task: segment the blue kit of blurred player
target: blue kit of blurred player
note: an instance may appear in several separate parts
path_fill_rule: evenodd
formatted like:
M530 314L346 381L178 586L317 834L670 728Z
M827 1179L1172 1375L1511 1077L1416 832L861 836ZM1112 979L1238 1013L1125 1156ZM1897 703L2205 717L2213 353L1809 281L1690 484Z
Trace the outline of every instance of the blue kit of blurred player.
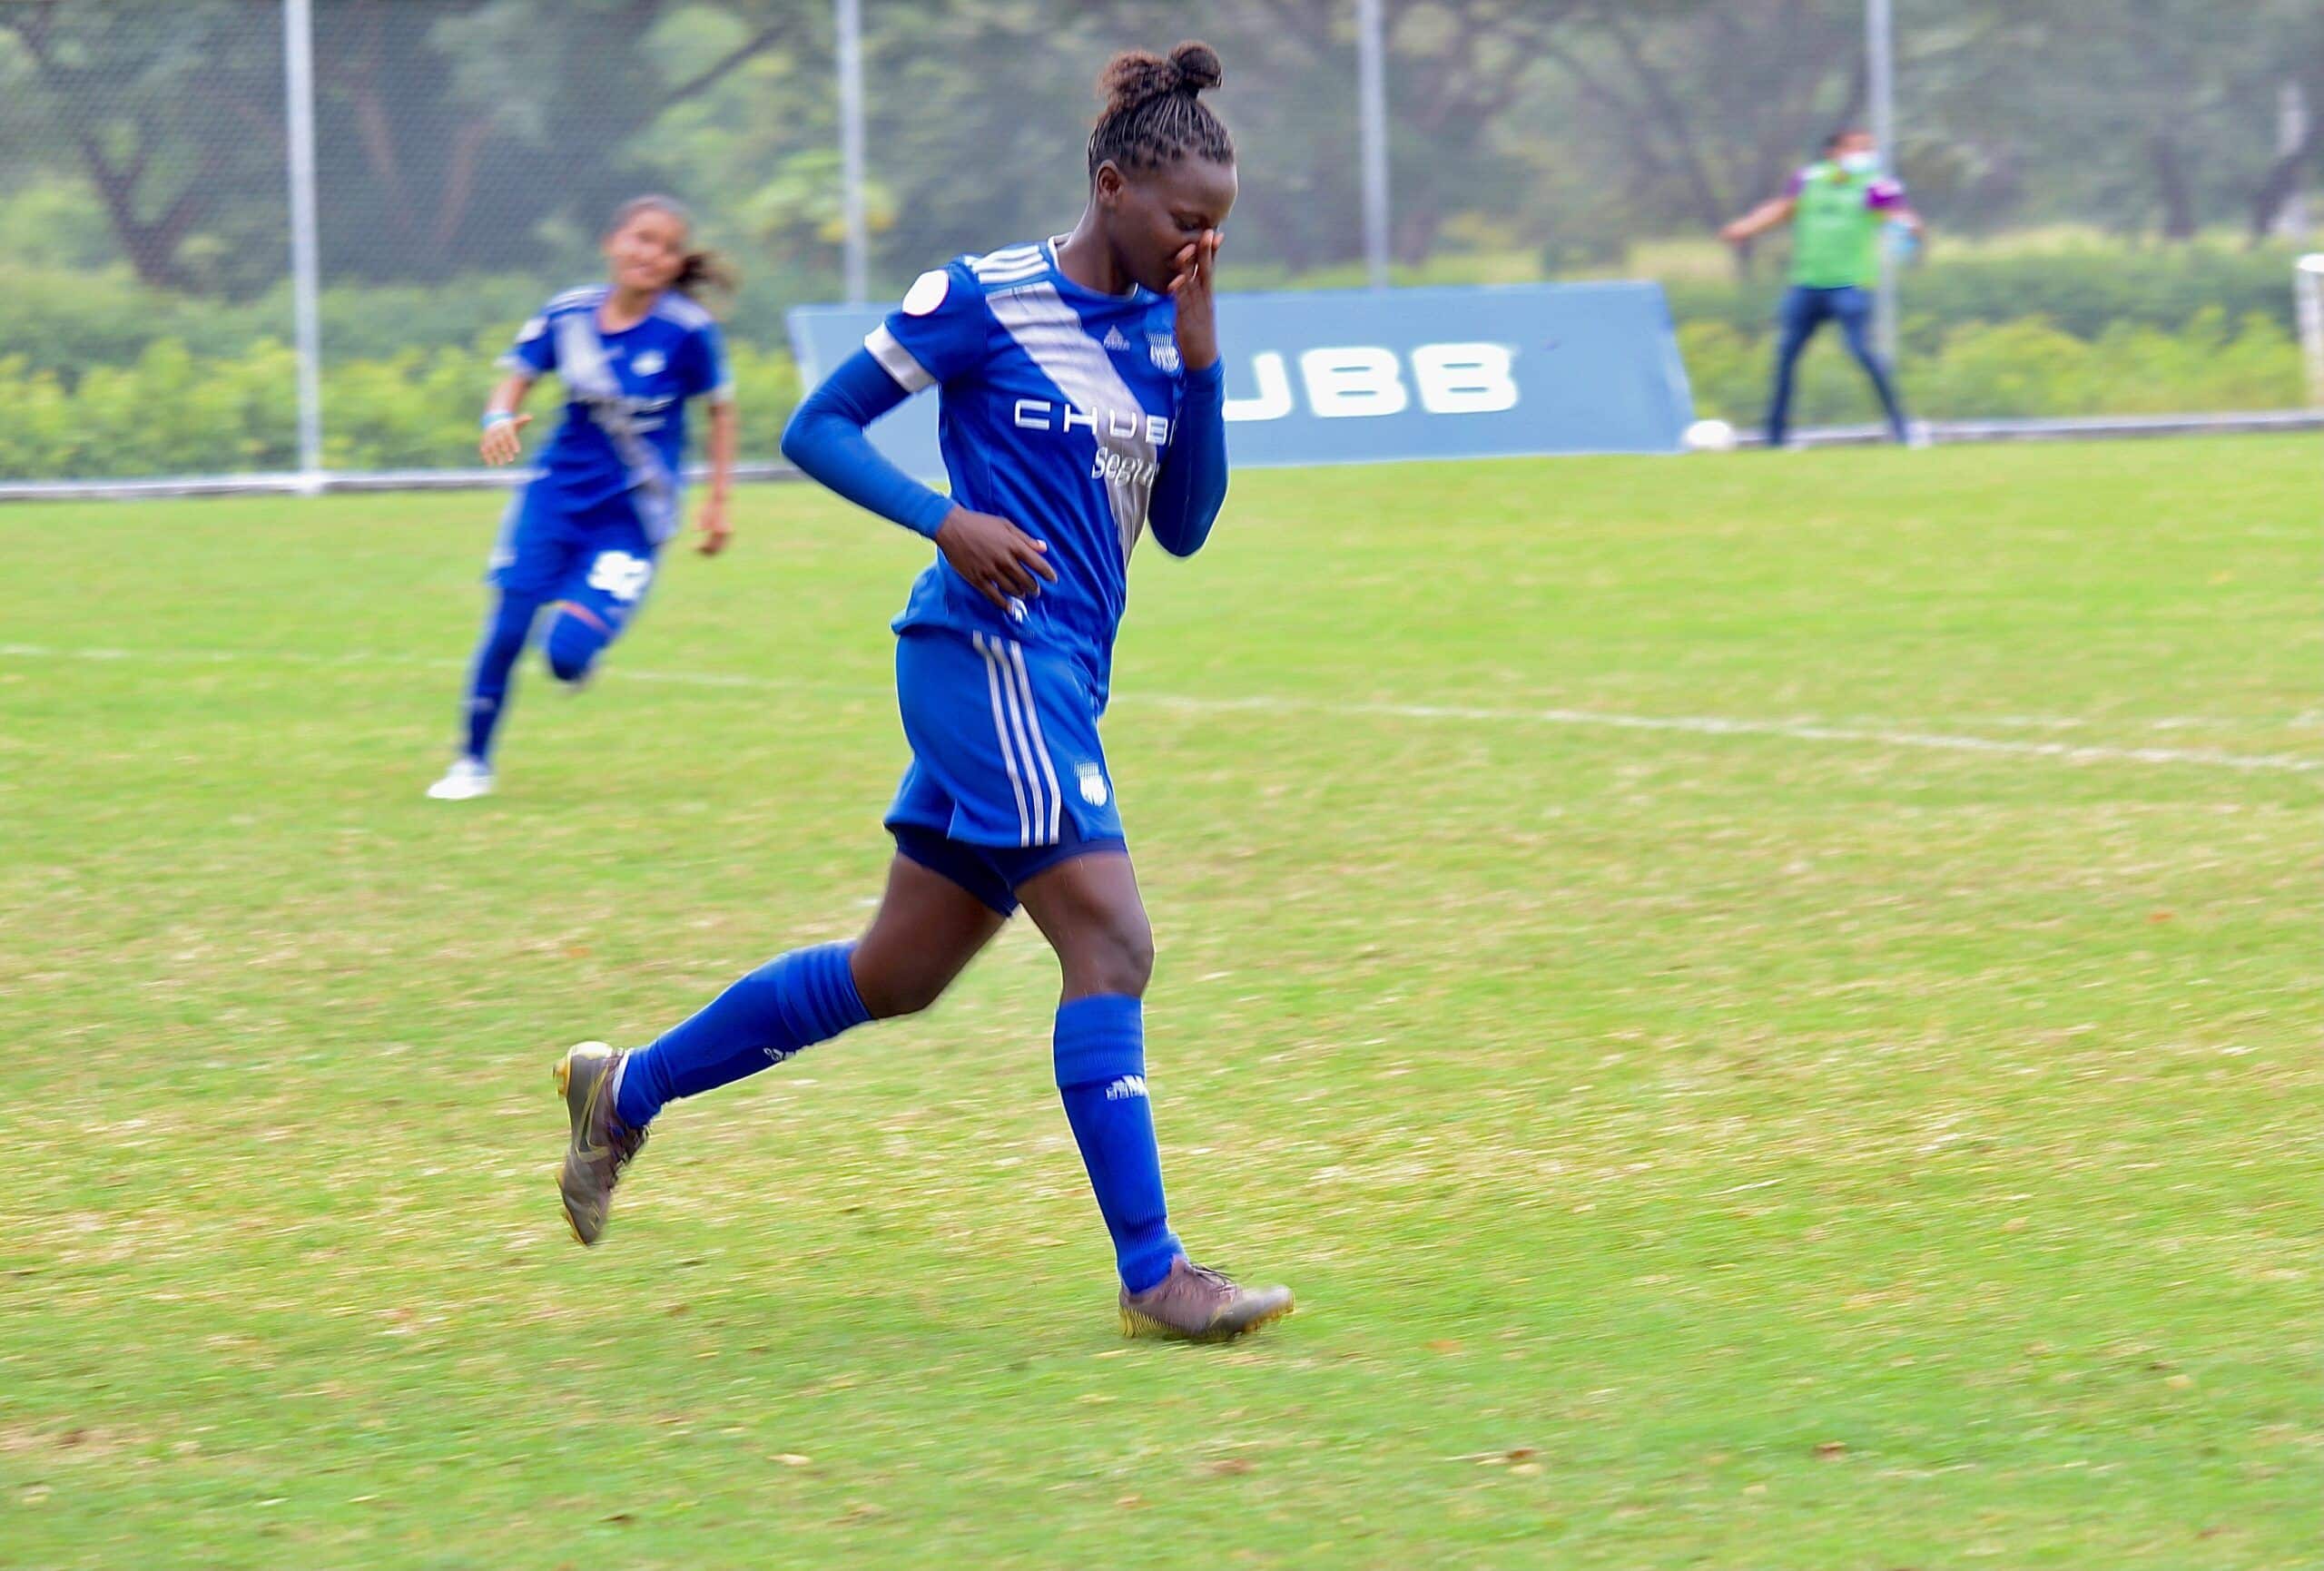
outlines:
M552 674L568 684L585 683L605 649L635 619L654 578L661 548L680 530L686 402L707 398L713 407L713 493L703 517L704 550L714 553L728 538L724 512L734 450L732 393L720 332L711 314L686 291L714 277L715 262L687 248L684 211L667 198L643 198L624 206L606 241L612 281L560 294L526 325L500 366L507 374L487 408L481 448L487 460L504 464L518 455L517 434L530 419L517 409L534 381L554 373L566 390L564 416L540 457L538 472L510 501L487 576L497 596L472 666L460 753L428 795L441 800L468 800L492 790L491 748L517 661L548 611L540 643Z

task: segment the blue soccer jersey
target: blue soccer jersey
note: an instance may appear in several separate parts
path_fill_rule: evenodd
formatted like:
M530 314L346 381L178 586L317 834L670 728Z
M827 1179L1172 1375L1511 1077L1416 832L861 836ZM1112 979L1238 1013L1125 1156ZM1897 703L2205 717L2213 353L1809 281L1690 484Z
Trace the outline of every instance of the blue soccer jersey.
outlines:
M525 325L501 367L534 377L557 373L567 390L564 417L540 457L541 476L533 485L563 510L582 511L627 494L652 541L659 545L675 534L680 525L679 496L685 437L684 404L696 396L724 402L732 393L722 336L708 311L679 292L665 291L639 323L615 334L602 331L597 318L609 290L602 285L567 290Z
M940 438L953 499L968 508L1009 518L1044 544L1058 581L1000 612L940 557L918 579L896 630L940 626L962 634L994 633L1067 655L1083 671L1100 706L1107 692L1113 643L1125 604L1128 559L1146 526L1155 486L1174 443L1186 391L1171 299L1138 287L1115 297L1080 287L1062 273L1052 241L1011 247L924 273L865 347L906 394L940 387Z

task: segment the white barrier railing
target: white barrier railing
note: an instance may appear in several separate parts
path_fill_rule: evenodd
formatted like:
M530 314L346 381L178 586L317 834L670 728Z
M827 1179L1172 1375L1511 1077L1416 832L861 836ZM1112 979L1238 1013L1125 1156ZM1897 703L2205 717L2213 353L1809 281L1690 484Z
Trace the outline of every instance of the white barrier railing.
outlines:
M2305 358L2309 408L2324 408L2324 253L2313 253L2300 259L2296 275L2299 330Z

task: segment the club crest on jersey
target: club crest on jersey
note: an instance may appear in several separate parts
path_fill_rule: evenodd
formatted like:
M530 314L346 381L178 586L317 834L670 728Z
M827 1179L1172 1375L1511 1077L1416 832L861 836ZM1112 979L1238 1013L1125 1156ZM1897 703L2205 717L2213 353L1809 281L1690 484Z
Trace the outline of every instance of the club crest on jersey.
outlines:
M653 376L662 371L666 364L666 357L659 350L648 349L635 356L632 363L633 370L640 376Z
M1154 368L1166 374L1174 375L1178 374L1181 365L1180 352L1173 336L1165 334L1149 334L1149 357Z
M1109 790L1101 771L1095 762L1082 762L1077 769L1079 793L1084 801L1093 807L1103 807L1108 800Z

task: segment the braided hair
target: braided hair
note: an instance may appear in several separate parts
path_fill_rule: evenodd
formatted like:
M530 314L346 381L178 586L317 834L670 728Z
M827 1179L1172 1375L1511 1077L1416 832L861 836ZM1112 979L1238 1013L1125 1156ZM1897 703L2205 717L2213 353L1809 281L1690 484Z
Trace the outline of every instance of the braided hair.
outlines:
M1218 162L1233 162L1235 148L1226 129L1196 95L1222 83L1224 67L1216 52L1203 42L1182 42L1166 58L1137 51L1121 53L1108 64L1098 83L1106 103L1088 142L1088 167L1093 181L1101 164L1109 161L1126 172L1147 172L1194 156Z
M669 287L700 302L707 296L732 295L739 281L732 266L716 251L692 247L684 253L679 271ZM694 226L692 213L685 204L673 197L652 192L625 201L615 211L606 231L608 236L620 231L639 214L647 211L661 211L678 221L691 233Z

